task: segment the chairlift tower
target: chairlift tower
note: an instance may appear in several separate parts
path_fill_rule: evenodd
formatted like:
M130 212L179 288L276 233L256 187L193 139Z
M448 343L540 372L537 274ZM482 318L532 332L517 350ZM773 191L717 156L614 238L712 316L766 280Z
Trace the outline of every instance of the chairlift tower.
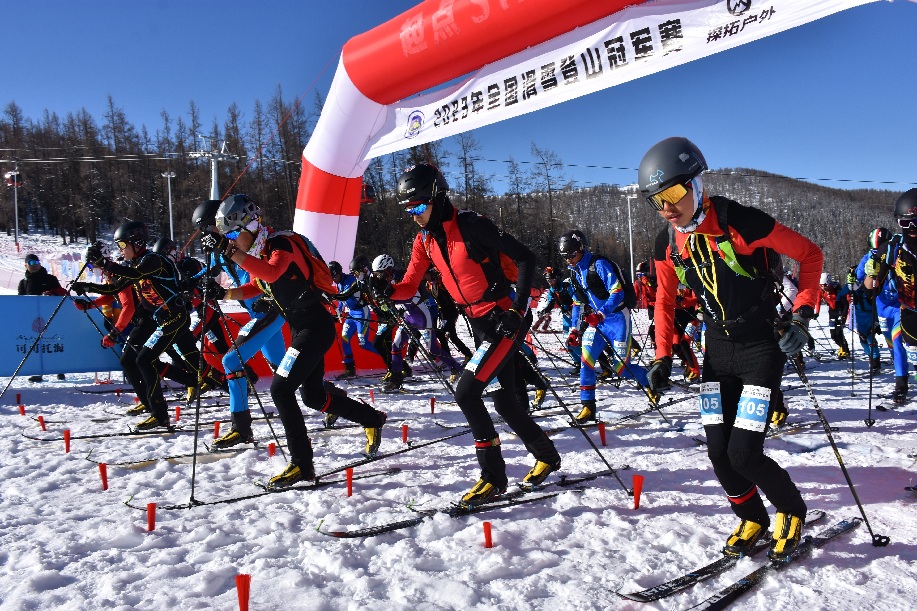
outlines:
M212 179L210 200L217 200L221 199L221 193L218 183L218 163L220 160L239 159L238 155L229 154L226 150L226 143L224 140L217 151L214 146L216 139L211 137L198 134L198 137L203 141L205 141L207 150L193 151L188 153L189 157L196 158L208 158L211 162L211 179Z

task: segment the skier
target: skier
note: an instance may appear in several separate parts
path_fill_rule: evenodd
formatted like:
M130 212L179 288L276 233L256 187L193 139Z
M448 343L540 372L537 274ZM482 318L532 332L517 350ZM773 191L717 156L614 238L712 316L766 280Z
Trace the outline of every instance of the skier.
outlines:
M844 332L847 318L849 313L849 289L846 285L842 286L831 277L827 272L823 272L820 281L820 295L819 306L816 311L816 317L823 301L828 307L830 337L838 347L836 354L838 359L846 359L850 356L849 349Z
M814 243L757 209L706 193L701 173L708 168L700 150L685 137L671 137L652 146L639 164L638 185L643 195L669 225L658 234L654 250L658 283L656 317L656 355L648 376L654 390L666 385L672 369L671 342L676 291L680 279L694 291L704 312L706 349L702 372L701 411L712 467L741 523L727 541L724 554L746 555L768 528L770 519L758 489L765 494L777 511L769 555L773 560L785 560L799 544L807 507L789 474L763 452L766 429L775 404L787 355L798 354L808 341L807 327L818 298L818 281L824 256ZM776 300L773 268L778 265L768 252L772 249L800 262L799 289L791 319L779 340L775 336Z
M146 225L141 221L131 221L121 225L115 232L114 240L126 263L122 265L111 260L106 250L94 243L87 249L86 258L93 266L104 270L112 279L112 284L74 283L71 289L82 296L89 292L105 295L117 295L129 286L136 301L147 312L140 324L136 324L127 339L121 358L122 368L150 413L149 417L136 425L137 430L143 430L170 426L166 402L160 386L162 368L158 357L175 345L180 360L194 378L187 381L194 387L198 380L206 380L215 385L221 384L217 374L209 364L200 372L200 354L189 326L190 317L179 286L179 273L174 264L168 257L151 251L146 247L149 237ZM113 331L103 339L103 347L112 347L117 338L117 331Z
M329 392L323 381L325 354L335 341L336 331L332 317L323 302L323 292L334 294L334 286L327 267L307 240L296 233L262 231L259 209L250 201L235 195L222 202L216 216L216 232L207 232L200 241L207 251L221 254L249 273L249 281L239 287L226 290L214 287L218 299L249 299L262 293L271 298L273 305L291 326L291 343L273 375L271 394L286 433L291 461L286 469L269 480L269 486L276 490L303 480L313 480L315 476L312 448L303 416L296 398L296 391L299 387L307 407L357 422L364 427L366 438L366 456L375 457L381 442L381 430L387 414L341 394ZM260 247L258 255L251 254L255 243Z
M876 336L883 335L879 326L874 301L871 296L871 291L867 291L862 282L857 279L856 265L849 267L846 279L846 287L850 295L850 299L853 306L853 323L864 352L867 356L870 366L870 373L874 375L881 372L881 354Z
M427 271L427 288L436 303L438 314L436 336L444 350L449 351L449 343L453 344L463 356L466 361L472 357L472 352L458 336L456 325L460 312L454 300L444 288L440 275L434 267Z
M343 321L340 335L344 369L337 379L354 378L356 374L354 355L351 341L356 335L360 348L378 354L369 339L369 324L371 320L371 310L368 301L361 290L362 284L353 274L345 274L340 262L332 261L328 265L337 289L337 294L332 296L332 300L338 301L337 310L338 317Z
M559 254L566 260L570 273L571 283L580 300L589 306L591 311L583 316L583 320L588 326L581 335L580 400L583 408L574 419L578 425L597 421L597 410L595 393L596 383L595 365L607 346L611 348L613 361L609 367L621 377L635 380L643 389L647 388L648 382L645 369L639 365L630 363L631 347L631 331L630 308L625 299L625 279L616 263L589 251L587 239L581 230L571 230L560 236L558 243Z
M643 261L636 266L636 278L634 284L635 291L637 298L637 303L636 310L646 310L647 316L649 323L646 338L651 348L655 349L655 333L654 316L656 293L656 279L654 274L651 274L651 267L649 261Z
M881 243L877 244L863 266L865 276L864 285L870 295L875 295L875 303L883 331L890 329L893 341L902 345L905 356L902 360L897 344L894 348L896 382L893 399L896 404L907 403L909 364L917 368L917 293L917 253L917 188L904 192L896 201L894 213L902 232ZM899 305L896 309L889 302L893 290Z
M410 263L402 281L392 286L392 299L405 299L414 294L429 266L434 265L441 275L444 286L468 318L477 350L465 367L455 387L455 399L471 427L481 472L479 480L461 499L462 506L473 506L488 502L505 492L508 482L499 437L483 400L483 391L496 376L501 387L491 394L497 412L518 435L537 462L522 481L530 487L539 484L552 472L560 468L560 457L552 442L530 416L526 405L520 405L515 395L515 359L523 358L517 348L532 320L527 308L535 266L535 255L511 235L501 232L490 220L471 211L456 211L447 195L448 185L437 167L420 162L403 173L397 181L398 201L421 228L413 243ZM516 292L513 298L511 276L516 276Z

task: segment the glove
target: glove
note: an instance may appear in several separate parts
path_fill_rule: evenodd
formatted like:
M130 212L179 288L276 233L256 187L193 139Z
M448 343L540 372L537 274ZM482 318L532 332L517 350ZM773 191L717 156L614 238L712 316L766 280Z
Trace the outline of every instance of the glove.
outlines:
M667 355L659 359L655 359L652 363L647 373L649 388L652 392L657 393L670 387L669 379L671 375L672 367L672 358Z
M213 278L208 278L205 287L205 291L208 299L218 300L222 300L226 297L227 290L216 282Z
M81 311L85 311L92 308L93 302L85 299L74 299L73 301L74 305L77 309Z
M218 233L214 232L206 232L201 239L201 244L204 251L212 253L215 252L223 253L230 244L230 240Z
M83 296L91 290L91 283L83 282L75 282L70 285L70 290L78 295Z
M110 333L102 338L101 343L102 347L107 349L112 348L115 344L115 339L113 338L111 333Z
M437 329L439 330L443 330L445 329L447 325L447 321L443 318L439 318L437 321Z
M500 334L507 338L513 338L522 326L522 316L516 309L510 309L499 313L496 330Z
M600 312L596 311L590 313L586 315L583 319L588 325L592 327L596 327L604 321L604 315Z
M857 279L854 268L849 268L846 278L846 283L852 286L857 283Z
M867 261L865 265L865 275L872 277L878 277L880 269L880 265L879 261L871 257Z
M567 347L574 348L579 347L580 345L579 333L576 329L572 329L567 338L566 343Z
M784 330L783 334L778 343L780 349L787 355L793 356L799 353L807 345L809 338L808 327L809 319L798 313L794 314L788 327Z
M88 263L94 267L102 267L109 260L105 254L101 244L97 243L94 243L87 247L86 254L86 259Z

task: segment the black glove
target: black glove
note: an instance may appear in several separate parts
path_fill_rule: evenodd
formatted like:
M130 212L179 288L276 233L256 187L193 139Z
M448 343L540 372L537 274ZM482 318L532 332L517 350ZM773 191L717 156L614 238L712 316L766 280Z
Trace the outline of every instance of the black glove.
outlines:
M106 263L108 259L104 253L103 246L97 242L88 246L86 252L86 259L88 263L94 267L101 267Z
M659 392L670 387L669 379L671 375L672 367L672 358L668 356L663 357L652 362L647 374L649 387L652 392Z
M83 296L92 289L92 284L85 282L75 282L70 285L70 290L78 295Z
M496 329L497 333L502 335L507 338L511 338L515 336L521 327L523 319L521 314L516 309L510 309L499 313L497 320L497 325Z
M202 248L206 252L217 252L221 253L225 251L230 242L231 241L224 236L215 232L207 232L202 236L201 241Z
M216 282L213 278L208 278L206 283L205 290L208 299L221 300L225 298L227 290Z
M797 313L792 316L791 321L784 331L778 342L779 348L789 356L793 356L799 353L807 344L810 337L808 331L809 319Z

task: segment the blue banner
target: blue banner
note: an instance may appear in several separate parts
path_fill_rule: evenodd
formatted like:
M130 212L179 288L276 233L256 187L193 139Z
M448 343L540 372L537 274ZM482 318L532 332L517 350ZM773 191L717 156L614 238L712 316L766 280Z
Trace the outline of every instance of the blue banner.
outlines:
M25 356L43 329L47 328L42 337L19 371L19 376L112 371L121 371L117 355L111 350L100 347L101 336L88 317L91 317L101 331L106 332L101 313L96 308L85 313L75 308L70 297L48 296L22 296L0 295L0 320L4 321L0 328L0 376L11 376ZM48 326L47 322L62 299L66 299Z

